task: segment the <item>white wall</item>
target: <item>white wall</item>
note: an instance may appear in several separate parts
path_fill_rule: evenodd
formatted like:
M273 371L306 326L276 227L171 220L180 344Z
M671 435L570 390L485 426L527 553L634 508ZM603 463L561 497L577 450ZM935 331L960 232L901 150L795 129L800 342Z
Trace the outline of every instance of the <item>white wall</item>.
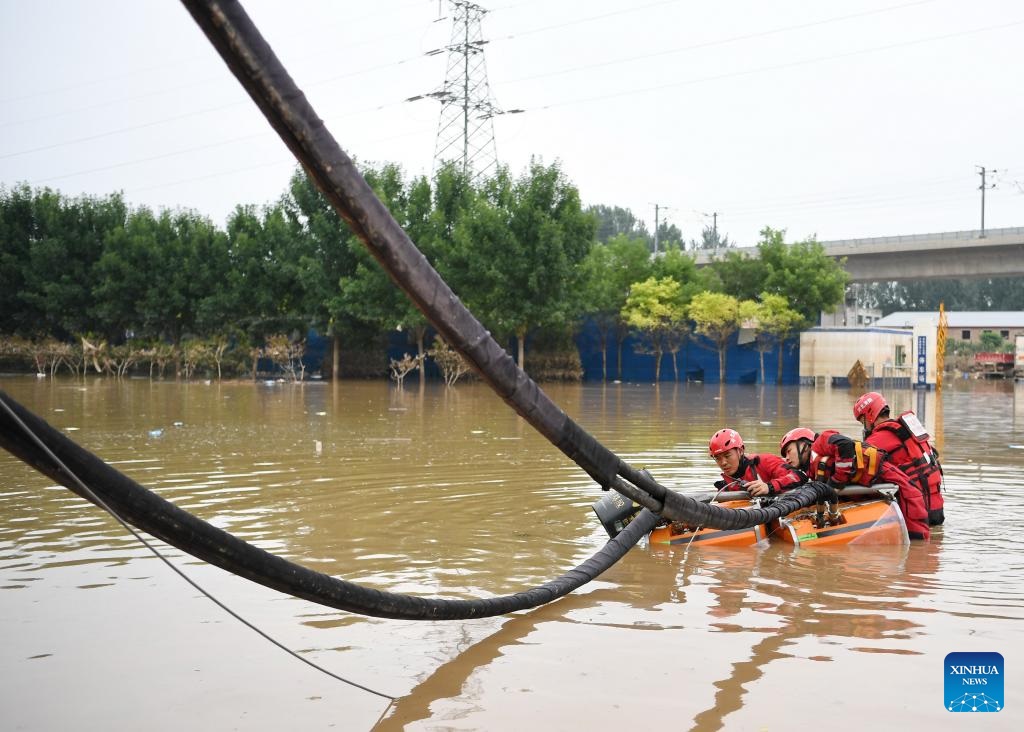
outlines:
M802 332L800 342L800 360L799 373L802 384L815 379L818 384L831 385L833 377L846 377L856 361L860 359L869 377L878 378L898 376L913 377L913 335L910 330L902 331L846 328L841 330L813 329ZM905 359L902 369L894 370L897 346L903 346Z

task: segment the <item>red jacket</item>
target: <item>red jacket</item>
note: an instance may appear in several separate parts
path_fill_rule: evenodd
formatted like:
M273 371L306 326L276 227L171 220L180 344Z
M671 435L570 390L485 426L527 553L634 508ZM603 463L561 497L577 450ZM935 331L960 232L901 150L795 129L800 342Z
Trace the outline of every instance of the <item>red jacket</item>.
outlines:
M905 474L887 461L887 455L875 447L839 434L837 430L827 430L818 435L811 447L811 454L807 474L813 480L826 480L843 485L853 483L867 486L876 483L893 483L899 487L896 497L904 517L910 537L916 539L927 539L931 535L928 526L928 514L921 492L916 489Z
M716 487L720 488L740 490L739 481L748 482L759 479L765 482L768 486L770 496L798 486L806 482L807 478L800 471L793 469L782 457L770 454L743 455L738 470L732 475L722 474L722 481L716 482ZM729 486L735 483L734 489Z
M864 442L885 451L892 463L907 475L911 482L922 492L927 510L932 524L942 523L944 502L942 494L942 473L936 452L929 442L926 434L916 435L902 419L889 419L875 425L871 433L865 437ZM912 424L918 424L919 431L924 432L915 416Z

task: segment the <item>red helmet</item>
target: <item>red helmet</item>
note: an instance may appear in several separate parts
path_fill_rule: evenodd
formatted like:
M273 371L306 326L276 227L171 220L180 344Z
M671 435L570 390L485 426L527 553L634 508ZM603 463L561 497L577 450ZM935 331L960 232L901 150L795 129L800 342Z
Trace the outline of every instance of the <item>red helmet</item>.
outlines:
M813 443L816 436L813 431L805 427L797 427L787 432L780 441L780 454L785 457L786 447L792 442L802 439L806 439Z
M868 423L873 425L877 421L880 414L888 405L885 399L880 393L874 392L868 392L858 398L853 407L853 415L859 422L862 418L866 417Z
M734 448L743 448L744 444L742 439L738 432L734 430L726 428L718 431L712 436L709 445L710 455L714 457L727 451Z

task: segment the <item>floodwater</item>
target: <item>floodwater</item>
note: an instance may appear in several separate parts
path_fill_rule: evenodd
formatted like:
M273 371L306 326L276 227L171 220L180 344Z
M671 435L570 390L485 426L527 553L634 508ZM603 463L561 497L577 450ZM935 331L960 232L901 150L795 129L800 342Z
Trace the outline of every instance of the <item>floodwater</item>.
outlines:
M371 729L409 730L619 730L654 725L676 729L784 730L821 724L832 730L949 728L958 722L943 706L944 658L950 652L997 651L1005 657L1006 709L985 718L984 729L1021 729L1024 711L1024 552L1017 537L1024 519L1024 383L957 382L936 394L903 390L887 393L895 408L916 410L941 447L947 482L947 523L929 542L903 547L790 551L786 546L730 550L636 547L600 578L560 601L526 613L464 622L414 622L359 617L290 598L224 573L160 543L164 554L215 597L282 644L337 675L397 699L393 704L303 664L240 623L178 577L103 512L2 452L0 469L0 727L6 730ZM384 382L274 384L42 379L0 376L0 388L121 470L174 503L257 545L326 573L394 592L461 598L510 594L549 580L587 558L606 538L589 507L601 494L588 478L480 384L396 388ZM857 433L847 390L686 385L554 385L545 389L566 411L607 446L678 490L706 490L718 475L706 452L707 437L722 425L737 428L754 452L775 452L781 433L798 424Z

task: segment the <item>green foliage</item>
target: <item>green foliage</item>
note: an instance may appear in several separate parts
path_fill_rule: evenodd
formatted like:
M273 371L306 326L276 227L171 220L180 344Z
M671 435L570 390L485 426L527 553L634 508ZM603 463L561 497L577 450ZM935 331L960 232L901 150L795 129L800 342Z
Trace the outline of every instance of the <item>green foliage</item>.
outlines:
M884 315L899 311L936 311L942 302L947 311L1015 311L1024 310L1024 277L1006 277L963 280L942 280L902 282L872 283L864 287L866 300L871 306L879 308Z
M595 219L582 211L577 190L566 179L557 165L544 166L534 160L527 172L514 182L503 168L486 182L467 213L456 223L449 272L453 275L455 289L480 319L495 333L516 336L520 345L519 362L523 366L525 337L531 328L560 328L574 321L582 310L581 297L583 282L580 265L592 247Z
M623 317L627 324L638 331L641 339L640 351L655 355L655 382L659 381L662 355L671 347L669 341L679 338L685 331L686 304L682 284L669 277L659 278L651 277L642 282L636 283L631 289L622 312Z
M999 334L989 331L983 331L978 338L980 352L995 352L1004 353L1013 351L1013 345L1007 341Z
M640 239L645 242L645 249L649 250L646 243L650 237L643 222L638 220L630 210L615 206L598 205L587 207L586 212L596 218L595 240L601 243L608 243L613 239L624 236L630 239Z
M705 292L699 294L692 299L688 309L689 317L694 323L696 333L705 336L715 344L719 355L719 379L724 383L726 366L726 352L729 340L738 330L746 318L753 317L756 309L750 301L741 301L734 297L723 293Z
M631 286L649 277L652 271L652 264L646 241L641 237L621 234L611 238L605 245L598 244L593 247L581 264L582 287L581 291L582 311L586 316L592 318L598 330L602 359L602 378L607 379L607 348L610 337L614 334L621 358L621 342L628 333L628 328L621 313Z
M383 372L387 359L375 365L382 335L398 329L408 333L422 356L429 326L302 170L297 169L280 200L267 206L239 205L221 230L195 211L129 209L120 196L70 199L50 189L0 188L0 333L38 344L29 360L83 369L84 354L57 352L77 348L79 333L104 346L105 370L121 374L132 363L214 372L255 372L255 360L269 335L298 343L310 326L335 339L335 353L365 351L373 373ZM473 182L453 166L442 167L434 178L405 179L397 165L365 166L362 174L410 237L480 320L500 338L516 337L521 350L529 335L531 348L553 335L564 339L586 314L597 323L604 352L612 335L620 346L630 327L638 329L648 352L676 354L689 334L684 309L704 293L723 294L739 300L762 299L754 316L745 305L742 316L758 324L758 338L782 340L794 327L793 311L809 322L841 299L845 277L814 240L785 244L783 231L764 230L758 260L732 250L701 271L684 249L680 230L660 221L658 257L649 256L653 237L629 210L601 205L583 211L578 192L558 166L534 162L518 178L501 168L489 179ZM705 229L700 246L727 247L729 240ZM699 307L690 316L714 339ZM567 376L576 372L572 362L551 367ZM553 349L556 361L565 349Z
M729 239L727 235L721 235L714 227L706 226L702 231L701 240L691 240L690 245L690 249L695 250L714 250L730 248L736 246Z
M755 344L759 352L760 382L765 384L764 369L764 353L777 346L779 351L777 383L781 383L782 356L782 348L784 341L800 328L804 321L803 316L790 308L787 299L780 295L763 292L760 297L760 302L755 303L747 301L751 306L743 314L744 320L752 321L755 332Z
M785 232L767 228L762 231L762 240L759 244L760 256L766 267L763 291L781 295L787 298L792 308L801 314L807 323L817 323L820 312L834 312L836 306L842 302L849 277L842 268L842 262L837 262L826 255L823 246L813 238L787 245L782 241Z
M786 298L792 308L802 315L806 323L817 323L821 311L833 312L844 296L848 277L840 264L826 255L823 246L813 238L790 244L784 242L785 231L766 228L761 231L762 238L758 245L759 254L756 258L739 251L729 251L712 263L710 267L721 283L721 290L739 299L753 299L763 292L780 295Z

